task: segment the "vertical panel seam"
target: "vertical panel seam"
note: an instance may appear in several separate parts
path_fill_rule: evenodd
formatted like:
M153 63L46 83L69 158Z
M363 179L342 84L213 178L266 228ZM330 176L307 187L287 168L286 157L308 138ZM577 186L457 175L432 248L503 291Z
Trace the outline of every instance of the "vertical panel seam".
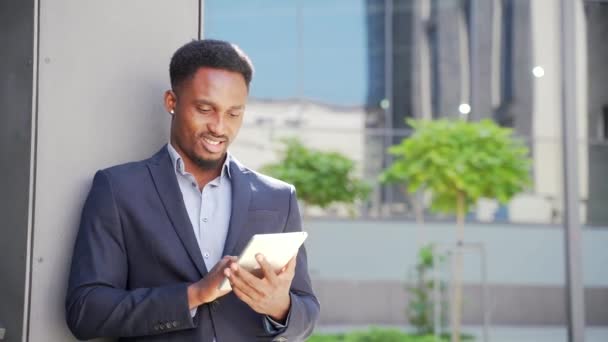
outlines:
M40 4L39 0L33 0L34 19L32 64L32 98L31 119L30 142L30 159L29 182L28 207L28 213L26 263L25 293L24 300L23 326L22 341L29 342L30 330L31 296L33 261L34 234L36 181L38 121L39 87L39 58L40 44L39 40L40 36Z

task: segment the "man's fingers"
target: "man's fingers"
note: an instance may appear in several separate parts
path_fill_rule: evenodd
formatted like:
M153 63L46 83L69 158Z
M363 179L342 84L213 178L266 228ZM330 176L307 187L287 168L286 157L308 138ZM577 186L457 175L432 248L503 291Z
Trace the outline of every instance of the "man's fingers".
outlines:
M232 260L230 256L225 256L212 268L208 275L212 281L216 283L216 286L219 285L225 276L225 270L229 267Z
M229 266L231 262L235 261L236 257L229 256L225 256L213 267L212 271L216 271L223 272L223 269Z
M237 267L233 264L229 269L226 269L225 274L231 282L233 289L238 288L252 298L258 298L261 292L257 290L259 287L259 283L261 280L256 277L245 270Z
M235 264L231 264L231 270L238 278L251 287L255 289L260 289L263 285L263 281L247 270L242 268Z
M259 301L259 297L256 291L248 285L231 269L226 269L224 273L228 278L231 284L232 292L241 300L253 309Z
M224 256L221 261L220 263L222 266L223 267L230 265L232 263L236 263L238 259L237 257L231 256Z
M251 307L256 304L256 300L250 296L252 295L241 288L235 283L231 282L232 289L235 295L240 299Z
M258 254L257 256L256 254L256 259L261 267L264 275L267 279L269 281L273 284L276 280L277 276L274 270L262 254Z
M284 268L282 273L295 273L295 269L297 261L297 254L296 256L292 257Z

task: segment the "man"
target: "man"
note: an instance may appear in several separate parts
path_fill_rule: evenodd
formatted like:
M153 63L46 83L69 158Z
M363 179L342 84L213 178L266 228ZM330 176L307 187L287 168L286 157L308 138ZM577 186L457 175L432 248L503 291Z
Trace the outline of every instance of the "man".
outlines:
M118 337L123 341L203 341L208 342L269 341L302 341L312 332L320 307L311 287L304 248L280 271L273 270L259 254L258 260L264 272L261 279L236 265L236 258L253 234L300 231L301 223L294 187L248 169L227 152L242 123L253 68L248 57L236 46L223 41L203 40L188 43L176 51L170 62L171 89L165 93L164 105L172 117L170 142L148 160L116 166L97 172L84 207L74 249L66 302L67 324L77 338ZM230 293L218 291L218 285L227 276L233 289Z

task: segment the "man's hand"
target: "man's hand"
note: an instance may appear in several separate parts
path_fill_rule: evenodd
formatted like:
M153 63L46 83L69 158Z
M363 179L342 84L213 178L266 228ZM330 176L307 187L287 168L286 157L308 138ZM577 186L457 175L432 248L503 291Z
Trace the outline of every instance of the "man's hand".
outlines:
M224 270L224 274L229 280L235 294L255 311L261 314L267 315L277 322L284 323L290 308L291 303L290 294L290 287L295 274L296 260L295 256L291 259L285 267L277 272L273 270L271 265L266 261L263 255L259 254L256 257L264 276L260 279L247 270L240 268L236 262L231 262L230 267Z
M188 299L189 307L191 310L203 304L211 302L220 297L230 292L230 290L221 291L217 289L224 278L224 270L228 268L231 262L236 262L237 258L233 256L225 256L212 268L206 276L197 282L192 284L188 288Z

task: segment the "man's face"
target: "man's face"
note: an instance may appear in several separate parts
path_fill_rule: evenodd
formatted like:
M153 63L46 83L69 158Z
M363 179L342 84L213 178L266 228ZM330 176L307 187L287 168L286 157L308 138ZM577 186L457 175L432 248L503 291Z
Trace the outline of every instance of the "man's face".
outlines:
M175 148L198 166L204 169L210 169L217 168L223 162L228 147L236 137L242 123L248 91L244 78L240 73L210 68L199 68L192 78L183 82L175 92L168 91L165 95L165 105L168 111L174 110L174 117L171 127L171 141Z

